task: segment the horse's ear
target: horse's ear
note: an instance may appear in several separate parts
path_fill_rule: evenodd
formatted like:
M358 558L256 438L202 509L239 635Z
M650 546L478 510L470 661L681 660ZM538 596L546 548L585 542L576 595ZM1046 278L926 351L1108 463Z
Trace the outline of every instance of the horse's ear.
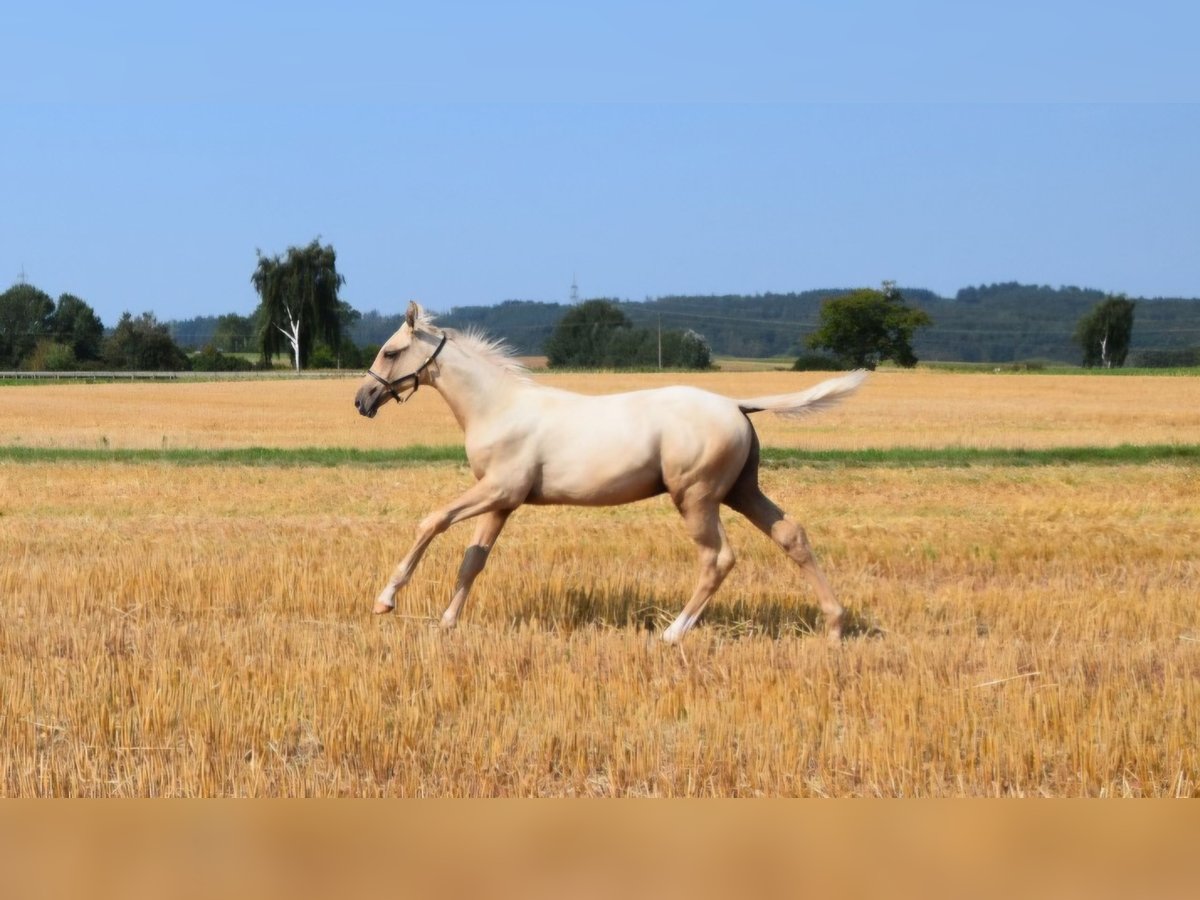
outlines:
M421 314L421 309L416 301L410 301L406 313L406 321L410 328L415 328Z

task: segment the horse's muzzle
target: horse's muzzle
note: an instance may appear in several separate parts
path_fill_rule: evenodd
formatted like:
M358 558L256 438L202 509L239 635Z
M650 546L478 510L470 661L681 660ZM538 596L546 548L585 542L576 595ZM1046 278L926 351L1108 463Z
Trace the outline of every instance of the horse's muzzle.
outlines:
M380 397L382 392L370 386L365 385L358 390L355 399L355 406L361 415L368 418L373 418L378 411Z

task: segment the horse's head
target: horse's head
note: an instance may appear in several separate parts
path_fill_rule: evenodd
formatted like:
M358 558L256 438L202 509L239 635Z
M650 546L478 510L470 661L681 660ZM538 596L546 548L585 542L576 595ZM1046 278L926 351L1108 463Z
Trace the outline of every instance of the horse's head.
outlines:
M355 406L363 416L374 417L379 408L391 398L403 403L418 387L425 371L436 359L446 341L445 333L437 334L428 329L428 322L417 302L410 302L402 325L382 346L356 393Z

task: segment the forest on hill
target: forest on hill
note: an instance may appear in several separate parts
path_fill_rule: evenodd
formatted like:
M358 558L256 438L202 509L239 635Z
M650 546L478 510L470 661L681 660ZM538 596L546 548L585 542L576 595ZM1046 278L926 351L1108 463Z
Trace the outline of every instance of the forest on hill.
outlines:
M905 301L928 312L934 324L915 333L913 344L918 357L928 361L1003 362L1036 359L1078 364L1081 351L1072 338L1078 321L1107 295L1104 291L1071 287L1056 288L1011 282L962 289L949 299L926 289L901 287ZM616 301L636 327L689 328L705 336L715 354L739 357L795 356L804 350L804 339L817 328L819 310L824 300L848 294L848 288L779 294L692 296L667 296L640 302ZM566 304L525 301L509 301L493 306L460 306L443 313L438 320L451 327L476 326L503 337L523 354L540 354L555 324L570 307ZM1137 299L1131 354L1134 363L1139 353L1200 347L1200 299ZM399 315L366 314L353 326L352 335L359 342L380 343L398 327Z
M1077 365L1081 353L1073 338L1078 321L1107 295L1105 291L1068 286L1052 287L1009 282L963 288L951 299L917 287L900 287L904 300L930 314L934 325L917 331L912 344L920 360L1001 363L1037 359ZM677 330L690 329L704 336L715 354L738 357L796 356L803 351L805 338L817 328L819 309L826 300L848 294L851 288L832 288L791 293L728 295L665 296L640 302L615 300L634 326ZM496 305L459 306L439 312L439 323L456 328L477 327L506 340L523 355L539 355L570 304L510 299ZM1132 298L1137 301L1129 365L1139 364L1152 355L1200 347L1200 298ZM350 338L359 346L381 345L399 326L403 311L398 304L396 311L366 311L348 325ZM209 316L169 323L177 343L197 348L211 342L219 317Z

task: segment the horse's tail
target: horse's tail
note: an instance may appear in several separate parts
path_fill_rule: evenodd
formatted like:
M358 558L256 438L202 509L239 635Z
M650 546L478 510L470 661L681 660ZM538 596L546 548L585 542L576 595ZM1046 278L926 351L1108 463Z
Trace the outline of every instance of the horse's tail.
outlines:
M772 411L784 416L799 416L822 411L832 407L855 391L863 382L867 375L866 370L859 369L839 377L821 382L805 391L791 394L765 396L737 401L740 410L747 414L767 410Z

